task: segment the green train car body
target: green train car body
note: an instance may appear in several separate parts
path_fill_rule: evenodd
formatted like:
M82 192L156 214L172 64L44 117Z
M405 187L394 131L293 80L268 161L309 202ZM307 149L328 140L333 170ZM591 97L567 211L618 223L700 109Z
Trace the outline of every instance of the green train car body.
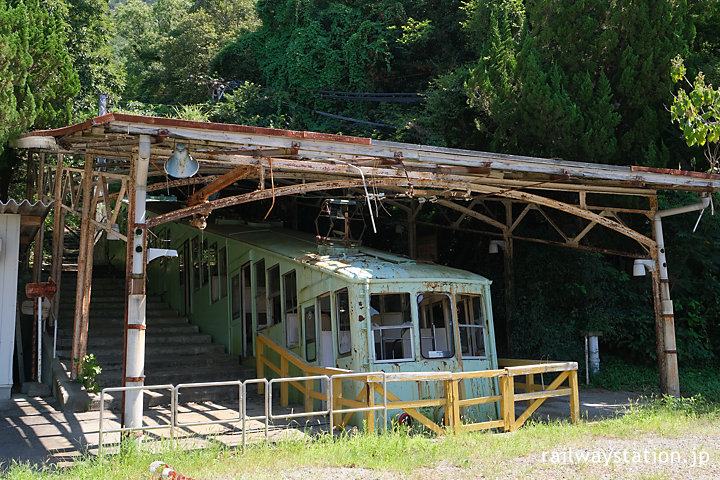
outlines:
M180 257L155 260L148 267L148 286L212 338L248 364L253 363L256 333L262 333L313 365L342 368L360 372L380 371L395 372L470 371L496 369L497 362L489 288L491 282L482 276L465 271L416 261L367 248L337 249L319 246L311 236L279 229L254 227L246 225L210 225L202 232L186 224L170 223L154 230L157 235L150 246L177 250ZM404 400L443 397L443 381L391 383L388 389ZM498 383L487 378L461 382L461 395L476 396L498 394ZM497 406L492 403L464 409L463 415L477 420L497 419ZM343 382L343 396L354 399L359 392L358 382ZM124 258L124 245L114 241L117 245L114 257L118 260Z

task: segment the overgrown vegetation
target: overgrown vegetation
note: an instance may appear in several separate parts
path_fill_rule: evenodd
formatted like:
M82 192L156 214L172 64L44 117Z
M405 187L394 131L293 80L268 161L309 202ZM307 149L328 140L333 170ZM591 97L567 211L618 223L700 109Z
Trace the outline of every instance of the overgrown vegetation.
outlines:
M700 431L706 432L720 427L720 411L717 406L696 397L685 399L663 398L648 399L633 406L622 416L598 422L582 422L576 426L555 422L544 423L532 422L511 435L472 433L436 437L408 434L405 430L376 434L346 434L335 438L325 435L294 441L282 441L271 445L253 444L244 451L213 443L206 449L186 451L174 448L170 445L153 452L138 449L129 444L114 456L80 458L68 469L12 464L5 473L8 480L44 478L44 479L149 478L148 468L151 462L160 459L182 474L196 478L279 478L290 472L304 471L328 474L332 468L344 468L347 475L360 469L411 476L426 475L431 468L451 469L453 476L468 477L489 476L517 472L509 462L518 457L539 455L543 452L571 447L581 449L601 440L624 441L656 436L693 437ZM716 456L720 452L708 452Z
M81 360L80 367L81 370L77 380L85 387L88 392L98 392L100 389L95 377L102 372L102 368L99 366L95 355L91 353L87 355Z

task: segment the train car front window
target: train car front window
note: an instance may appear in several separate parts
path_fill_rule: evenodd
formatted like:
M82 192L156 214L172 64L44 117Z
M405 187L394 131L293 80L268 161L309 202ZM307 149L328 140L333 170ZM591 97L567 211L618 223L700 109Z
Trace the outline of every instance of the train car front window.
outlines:
M414 360L410 293L400 293L398 294L374 294L370 296L370 308L374 345L375 361L410 361Z
M453 336L451 301L451 296L445 293L426 292L417 295L419 321L420 325L421 353L424 358L429 359L452 358L455 351Z
M461 349L461 354L462 358L486 358L484 318L482 304L482 296L476 295L458 295L457 300L458 324L459 328Z
M350 314L348 289L343 289L336 292L335 297L337 327L338 343L338 355L344 355L349 354L351 350Z

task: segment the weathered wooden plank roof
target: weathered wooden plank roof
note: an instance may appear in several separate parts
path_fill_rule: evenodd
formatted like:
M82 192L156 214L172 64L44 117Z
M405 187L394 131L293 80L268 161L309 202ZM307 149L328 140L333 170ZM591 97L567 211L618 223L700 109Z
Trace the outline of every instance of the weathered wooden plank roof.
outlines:
M606 165L545 158L511 155L383 141L367 138L229 124L199 122L176 119L110 113L76 125L27 133L15 142L15 147L47 152L62 152L70 154L89 154L125 162L137 147L137 135L153 136L152 159L162 161L171 154L176 144L183 143L200 163L203 176L223 173L241 164L270 167L278 179L319 180L340 176L379 176L411 172L418 178L426 177L441 178L448 182L489 185L502 188L615 193L647 196L660 189L708 192L720 189L720 175L698 172L631 166Z

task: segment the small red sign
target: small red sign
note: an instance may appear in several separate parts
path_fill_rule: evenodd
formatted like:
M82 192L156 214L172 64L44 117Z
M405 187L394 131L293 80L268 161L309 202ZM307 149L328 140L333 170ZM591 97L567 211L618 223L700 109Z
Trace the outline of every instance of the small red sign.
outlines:
M57 287L51 278L46 282L40 282L30 283L26 284L25 291L27 298L37 298L42 297L52 299L57 292Z

